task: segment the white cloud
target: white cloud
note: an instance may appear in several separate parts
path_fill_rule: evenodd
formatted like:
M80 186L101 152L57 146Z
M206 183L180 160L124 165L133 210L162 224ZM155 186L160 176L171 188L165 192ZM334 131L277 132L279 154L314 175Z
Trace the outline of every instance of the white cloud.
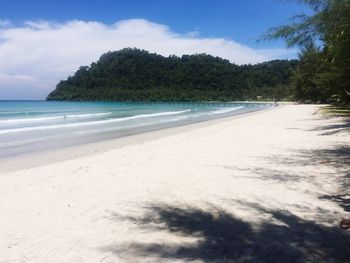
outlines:
M7 27L11 25L11 22L8 20L0 20L0 28L5 27Z
M197 32L190 32L184 35L175 33L167 26L150 22L142 19L131 19L118 22L112 25L91 21L80 21L76 20L63 23L54 23L46 21L29 21L20 26L11 26L10 22L3 22L4 26L0 23L0 99L11 99L11 88L16 87L16 96L18 96L18 90L22 88L23 98L44 98L52 90L60 79L64 79L81 65L88 65L99 58L103 53L127 47L136 47L167 56L173 54L180 56L184 54L205 53L225 58L237 64L254 63L284 57L293 56L296 52L284 49L253 49L227 39L219 38L200 38Z

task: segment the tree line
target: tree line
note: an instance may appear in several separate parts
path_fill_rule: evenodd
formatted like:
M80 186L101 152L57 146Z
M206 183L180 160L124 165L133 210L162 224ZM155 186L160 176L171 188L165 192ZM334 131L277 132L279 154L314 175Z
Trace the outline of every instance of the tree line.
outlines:
M299 58L300 62L297 67L292 79L292 84L295 88L295 100L308 100L314 102L318 101L345 104L350 104L350 0L294 0L307 5L312 11L311 15L300 14L294 17L291 24L279 26L271 29L262 39L273 39L280 38L285 39L288 46L300 46L300 51Z
M147 101L218 101L251 100L261 99L266 100L291 100L294 95L293 89L290 85L291 79L298 64L297 60L276 60L253 65L236 65L225 59L205 54L185 55L181 57L173 56L166 57L138 49L127 48L120 50L103 54L98 61L93 63L89 66L81 66L73 75L58 83L55 90L48 95L47 100L80 100Z

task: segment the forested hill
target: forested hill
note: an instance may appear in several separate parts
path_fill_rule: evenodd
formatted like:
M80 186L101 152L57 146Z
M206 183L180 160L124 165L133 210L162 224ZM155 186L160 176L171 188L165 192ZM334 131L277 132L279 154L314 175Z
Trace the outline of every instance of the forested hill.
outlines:
M103 54L98 61L90 66L81 66L74 75L65 80L58 83L55 90L48 95L47 100L88 100L147 101L196 101L217 100L221 101L236 100L256 100L258 95L265 99L287 99L291 94L289 83L293 72L297 64L297 60L276 60L259 64L238 66L224 59L204 54L165 57L142 50L126 48L122 50Z

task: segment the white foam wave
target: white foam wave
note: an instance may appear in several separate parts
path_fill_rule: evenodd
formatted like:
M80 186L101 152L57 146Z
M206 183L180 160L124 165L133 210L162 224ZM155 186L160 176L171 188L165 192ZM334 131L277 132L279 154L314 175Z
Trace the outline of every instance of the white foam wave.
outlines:
M112 112L107 112L103 113L99 113L87 114L83 114L69 115L65 115L66 118L84 118L99 117L108 116L112 114Z
M94 121L75 123L65 124L53 125L49 125L30 127L17 128L0 130L0 134L5 134L19 132L35 131L42 130L48 130L64 128L74 128L84 126L96 125L112 123L120 122L124 121L137 119L142 118L156 117L174 115L175 115L184 113L192 111L190 109L186 110L180 111L165 112L146 114L142 114L128 117L111 119L106 120Z
M243 108L243 106L238 106L240 107L231 107L233 108L229 107L231 108L222 109L211 112L211 114L222 114L237 110Z
M0 120L0 124L14 124L33 123L42 122L55 120L69 118L90 118L107 116L113 114L110 112L105 112L107 113L103 113L83 114L70 115L50 116L46 117L26 118L19 118L3 120Z
M129 129L143 127L151 124L149 123L143 123L139 124L131 125L124 127L114 127L102 129L93 129L74 132L73 135L83 135L95 133L107 132L112 131L124 129ZM157 124L164 123L173 122L189 118L190 116L180 116L182 117L178 117L165 120L158 121Z

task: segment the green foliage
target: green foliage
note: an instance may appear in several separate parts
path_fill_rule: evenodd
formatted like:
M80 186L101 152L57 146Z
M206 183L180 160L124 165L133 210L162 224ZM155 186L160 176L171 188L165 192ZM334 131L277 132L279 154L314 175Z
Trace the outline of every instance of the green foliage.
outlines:
M111 52L102 55L100 59L89 67L80 67L74 75L63 81L59 82L55 90L48 95L47 99L52 100L113 100L126 101L130 100L137 101L194 101L217 100L223 101L238 100L254 100L259 96L266 100L276 100L289 99L292 95L289 86L291 76L297 64L297 61L277 60L254 65L245 65L239 66L231 63L227 60L204 54L165 57L142 50L126 48L119 51Z
M350 7L350 0L297 0L307 5L315 12L310 16L302 15L295 16L292 24L272 28L267 34L263 36L263 39L270 39L281 38L285 39L288 46L298 46L302 47L301 56L300 55L301 62L296 72L295 81L296 96L298 100L325 101L339 103L350 103Z
M295 88L294 93L296 101L304 101L313 102L324 103L328 102L332 94L328 87L333 84L324 85L332 80L327 80L328 77L327 72L327 68L322 56L318 48L312 45L302 49L299 57L300 61L296 69L292 78L292 82Z
M332 11L329 15L329 27L325 36L325 50L324 52L327 62L331 65L330 72L334 77L335 89L334 93L340 97L346 103L350 104L350 0L340 0L334 2Z

